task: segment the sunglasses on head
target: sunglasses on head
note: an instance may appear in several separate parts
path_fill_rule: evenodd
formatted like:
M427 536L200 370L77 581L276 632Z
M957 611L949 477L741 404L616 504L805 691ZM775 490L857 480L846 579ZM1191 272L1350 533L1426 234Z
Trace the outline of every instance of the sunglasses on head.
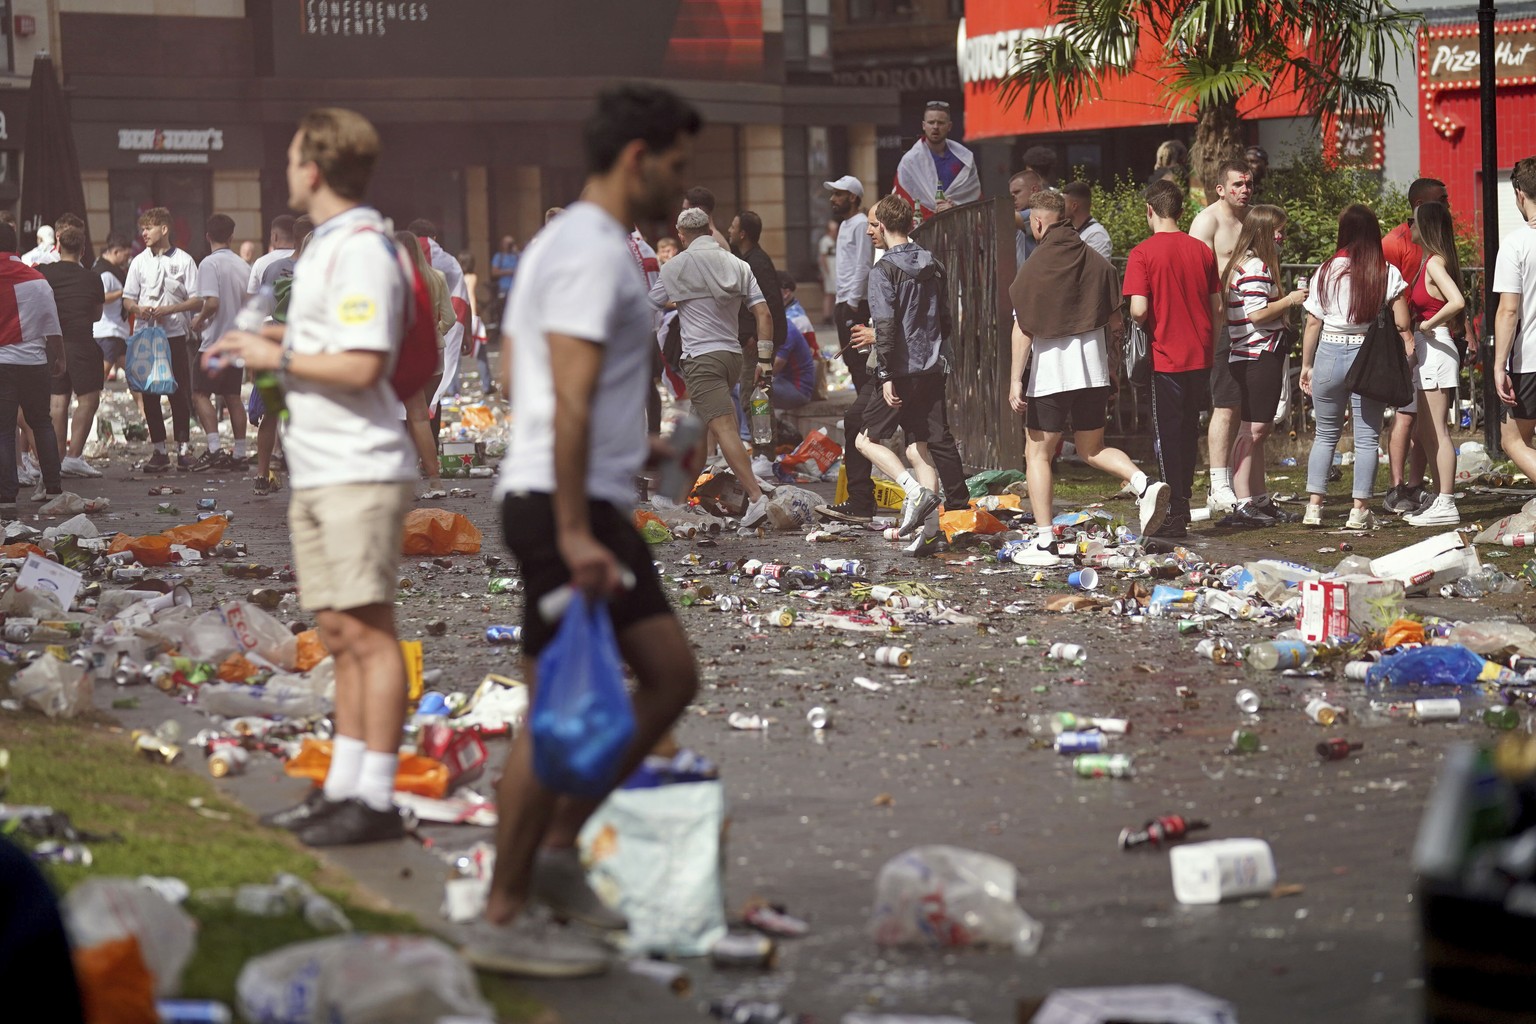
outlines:
M930 101L926 104L925 109L930 110L941 110L948 111L951 106L949 102L943 101Z

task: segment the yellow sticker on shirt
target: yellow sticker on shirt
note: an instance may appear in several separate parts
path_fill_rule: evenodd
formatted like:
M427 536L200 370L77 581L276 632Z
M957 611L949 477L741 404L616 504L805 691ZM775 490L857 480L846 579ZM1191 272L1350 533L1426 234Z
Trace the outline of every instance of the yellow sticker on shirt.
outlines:
M373 300L365 296L348 296L342 300L339 309L339 317L342 324L349 326L357 326L371 322L376 317L377 307Z

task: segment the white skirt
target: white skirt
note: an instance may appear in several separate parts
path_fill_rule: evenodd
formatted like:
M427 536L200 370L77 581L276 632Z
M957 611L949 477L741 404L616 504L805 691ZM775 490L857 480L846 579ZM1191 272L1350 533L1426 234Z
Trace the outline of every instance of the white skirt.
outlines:
M1428 333L1415 331L1416 384L1419 389L1456 388L1458 384L1459 354L1447 325L1440 325Z

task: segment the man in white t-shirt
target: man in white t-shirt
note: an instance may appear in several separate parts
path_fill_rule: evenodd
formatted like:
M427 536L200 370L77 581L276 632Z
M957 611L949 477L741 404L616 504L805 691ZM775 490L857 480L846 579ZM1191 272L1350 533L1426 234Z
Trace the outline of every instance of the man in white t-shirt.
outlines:
M169 341L175 389L170 395L173 435L178 447L175 463L177 470L190 470L193 458L186 452L189 439L191 372L188 349L191 317L201 311L203 300L197 296L197 265L189 253L173 244L171 237L171 213L162 206L143 212L138 223L145 248L131 260L123 290L124 311L142 322L159 324L165 331ZM166 472L172 464L167 452L166 429L159 395L145 394L143 408L153 448L152 456L141 468L146 472Z
M225 365L212 372L205 370L200 357L194 357L192 369L193 381L192 404L200 425L205 433L206 449L193 461L192 470L221 470L243 467L246 457L247 416L241 397L243 370L237 365ZM199 266L198 293L204 300L203 310L191 325L201 354L233 327L248 297L247 284L254 276L251 268L231 247L235 224L231 217L215 213L206 223L206 238L211 250ZM230 416L234 448L233 457L224 454L218 428L218 417L212 401L213 396L223 397Z
M634 673L635 732L607 787L627 777L680 716L696 692L697 674L689 643L659 583L650 552L633 524L634 479L655 449L640 427L655 344L652 308L627 238L630 225L666 217L680 196L690 152L701 123L696 111L671 93L651 85L629 85L604 90L583 132L589 173L580 201L568 207L536 236L523 253L501 326L516 416L497 488L506 542L519 562L525 583L522 672L530 687L547 683L536 678L537 656L551 641L559 623L544 620L539 605L568 586L583 600L604 600L622 656ZM498 849L484 919L462 953L481 969L531 976L574 977L605 971L610 957L600 945L530 919L524 913L530 900L548 904L556 915L611 930L628 923L590 891L575 849L576 837L603 794L578 798L553 792L534 772L530 730L515 737L498 790ZM724 333L735 347L734 312Z
M400 737L406 714L407 673L396 634L394 610L401 537L416 478L415 453L397 412L399 404L389 380L405 331L407 303L413 301L382 217L362 200L380 149L377 132L365 118L349 110L322 107L305 115L288 149L289 206L313 216L316 230L295 270L286 326L267 326L258 334L232 330L202 355L205 368L238 357L253 374L275 370L283 381L288 418L284 440L292 491L288 520L302 607L315 613L324 644L335 659L335 741L325 782L295 807L268 816L264 822L293 830L306 845L327 846L399 839L405 827L393 800Z
M1123 451L1103 445L1108 400L1118 387L1118 370L1108 348L1112 336L1118 352L1122 327L1120 279L1110 263L1088 247L1066 219L1065 200L1058 190L1045 190L1033 196L1030 220L1039 245L1018 273L1009 291L1015 309L1009 400L1011 409L1026 416L1026 463L1030 502L1037 534L1013 559L1025 565L1052 566L1060 563L1050 525L1054 516L1052 462L1070 422L1078 455L1091 467L1126 481L1138 500L1141 536L1152 534L1167 515L1171 494L1167 483L1150 481Z
M1536 481L1536 449L1533 445L1533 434L1536 430L1536 157L1528 157L1516 162L1510 178L1518 209L1527 223L1502 239L1496 262L1493 289L1500 296L1495 319L1495 388L1505 408L1500 440L1508 456L1527 477Z
M105 301L101 318L93 325L93 335L102 354L105 379L112 380L116 370L122 367L126 351L126 342L129 335L127 320L123 310L122 296L126 269L133 255L130 241L125 235L115 232L109 234L92 271L101 277Z
M256 259L250 266L246 290L251 295L257 294L262 286L275 287L277 280L292 274L295 258L294 238L295 216L284 213L272 219L269 230L268 251Z

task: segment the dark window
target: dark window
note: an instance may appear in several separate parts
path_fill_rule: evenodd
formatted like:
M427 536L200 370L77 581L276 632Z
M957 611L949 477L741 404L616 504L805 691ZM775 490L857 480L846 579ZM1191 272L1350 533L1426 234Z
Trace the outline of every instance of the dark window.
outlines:
M209 252L204 234L206 221L212 212L210 172L204 171L159 171L126 169L109 171L109 188L110 230L128 232L138 249L137 223L139 216L148 209L159 206L167 207L172 217L171 241L200 261Z

